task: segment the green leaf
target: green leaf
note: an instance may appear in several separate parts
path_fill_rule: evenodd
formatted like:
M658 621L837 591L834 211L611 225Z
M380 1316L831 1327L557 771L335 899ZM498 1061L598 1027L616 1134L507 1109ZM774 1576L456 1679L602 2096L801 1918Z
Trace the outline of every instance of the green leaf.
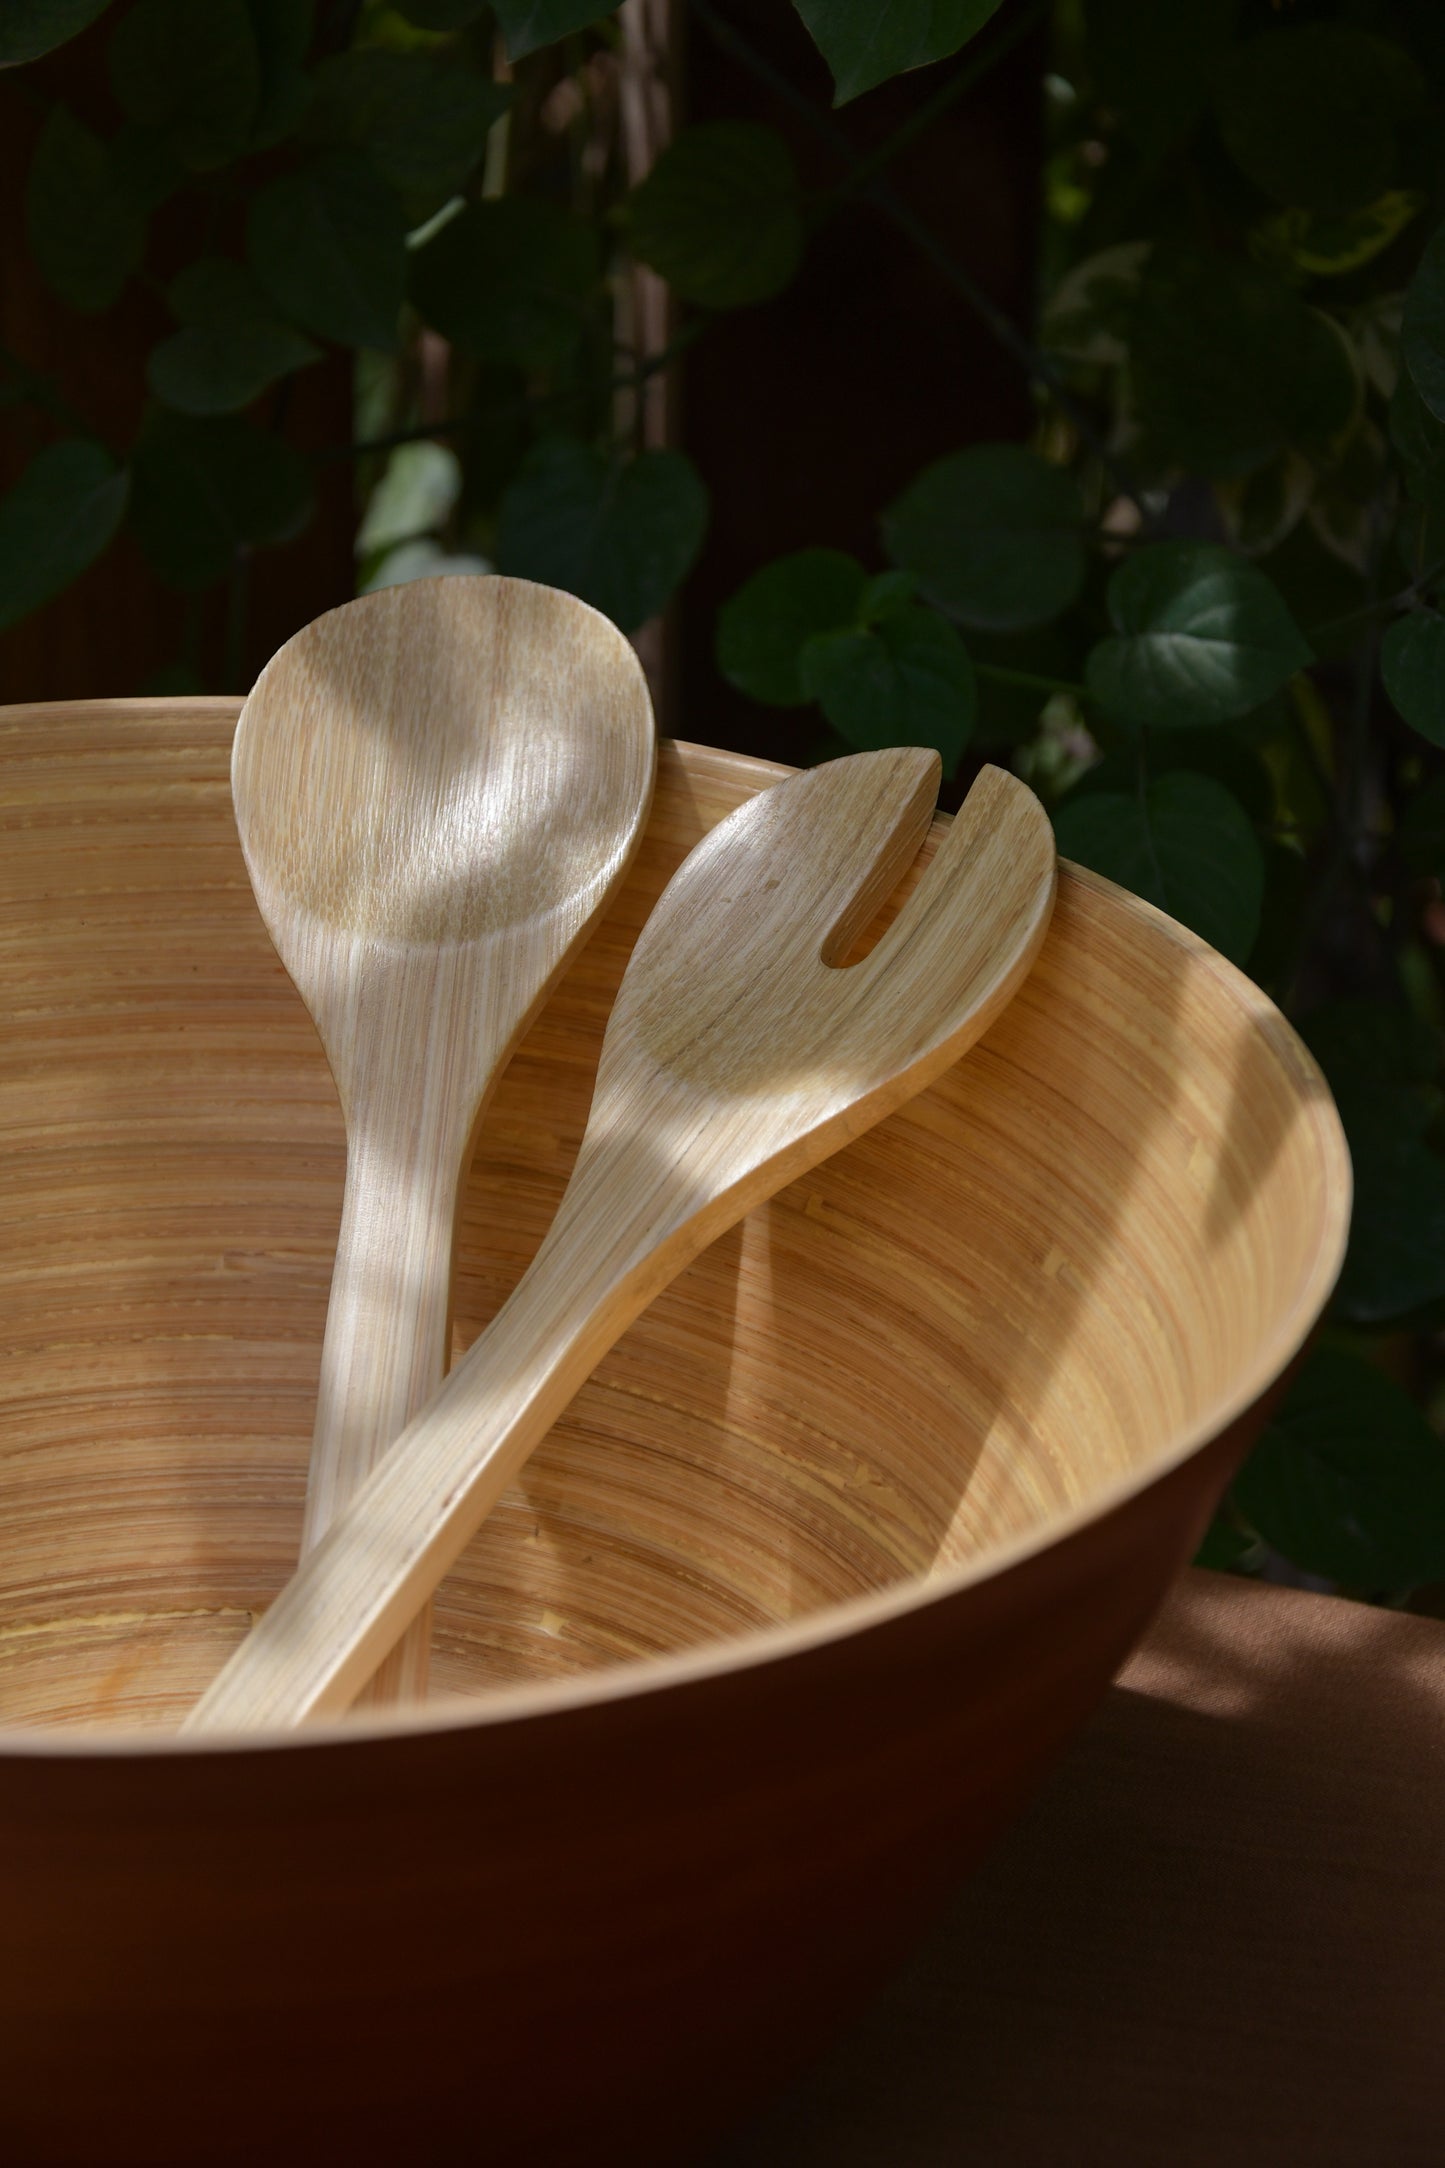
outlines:
M146 223L134 198L117 173L108 150L62 103L52 108L39 137L28 176L25 204L26 233L30 250L47 284L69 307L89 314L112 304L145 255Z
M1232 1487L1235 1503L1266 1541L1298 1567L1346 1585L1381 1594L1445 1577L1445 1446L1407 1393L1372 1365L1340 1349L1320 1348L1309 1359Z
M1404 1006L1343 999L1314 1010L1304 1021L1301 1033L1327 1077L1343 1123L1354 1163L1355 1197L1347 1257L1334 1302L1341 1316L1369 1324L1418 1309L1445 1294L1445 1166L1423 1140L1441 1105L1436 1083L1441 1052L1436 1032Z
M864 750L896 745L929 745L940 751L946 776L952 776L974 728L977 701L973 668L959 633L934 611L910 603L891 610L873 629L820 633L805 642L799 660L799 675L806 693L819 702L828 720L852 748Z
M1169 730L1149 740L1147 770L1150 778L1183 771L1206 775L1221 784L1256 824L1269 824L1275 812L1275 787L1268 768L1258 752L1232 734L1217 727ZM1138 786L1140 754L1131 746L1109 754L1090 768L1075 786L1075 794L1104 790L1127 794Z
M804 228L796 175L786 143L773 129L745 121L720 121L684 129L628 201L628 224L633 255L663 276L679 296L707 307L723 309L762 301L781 291L792 280L803 250Z
M432 538L419 538L391 548L359 584L358 592L366 593L424 578L485 575L494 569L484 557L469 553L448 553Z
M1389 405L1389 440L1399 455L1407 490L1417 500L1427 504L1440 496L1445 485L1445 418L1436 416L1424 401L1410 376L1402 371Z
M1225 64L1215 102L1225 143L1236 164L1257 187L1283 205L1331 213L1349 212L1381 194L1395 175L1398 123L1409 119L1423 104L1426 85L1402 46L1341 25L1319 23L1267 31L1240 47Z
M1259 926L1264 872L1261 849L1247 816L1220 783L1191 773L1166 774L1131 796L1105 792L1072 794L1055 810L1054 824L1060 852L1140 895L1193 930L1231 960L1242 965L1252 949Z
M1218 544L1167 542L1141 548L1115 570L1108 585L1108 608L1117 633L1094 646L1086 666L1087 687L1113 717L1134 727L1186 727L1206 725L1241 716L1264 701L1311 660L1311 651L1268 576Z
M1392 189L1356 211L1329 213L1296 209L1283 210L1261 224L1250 236L1250 251L1262 262L1279 264L1308 277L1340 277L1358 269L1383 252L1424 207L1426 198L1417 191Z
M488 131L510 102L509 87L430 53L373 47L343 53L324 60L315 72L315 90L303 131L311 141L365 151L378 172L395 186L420 219L462 187L484 155Z
M1418 876L1445 874L1445 775L1437 775L1429 780L1414 793L1405 805L1399 833L1400 847L1410 870Z
M628 633L663 608L696 559L707 520L708 495L689 459L674 451L648 451L625 463L582 443L555 437L536 446L502 499L497 562L500 571L570 591L608 615Z
M239 547L284 542L299 532L313 515L314 499L308 466L285 441L233 418L201 420L158 409L148 419L135 452L132 522L144 553L158 577L181 589L200 589L229 573Z
M66 588L105 550L119 526L126 503L128 476L98 444L79 440L66 440L47 447L33 458L9 493L0 502L0 629L8 627Z
M1396 620L1385 632L1381 648L1381 669L1385 690L1400 716L1416 731L1435 745L1445 746L1445 617L1426 611L1414 611Z
M110 0L6 0L0 15L0 68L28 63L70 40L103 13Z
M1313 1009L1299 1027L1301 1035L1337 1095L1386 1088L1414 1091L1433 1085L1440 1066L1440 1050L1434 1029L1403 1005L1356 998L1342 998ZM1417 1114L1405 1123L1417 1135L1433 1113L1433 1098L1419 1101Z
M875 0L795 0L796 8L833 73L836 87L835 104L841 105L894 76L944 58L958 51L995 13L1001 0L889 0L886 6Z
M313 0L246 0L258 53L260 92L250 140L251 150L270 148L293 132L309 101L313 86L304 64L312 41Z
M169 305L183 328L151 351L146 372L148 387L166 405L191 415L227 414L246 406L273 381L320 358L319 350L303 335L279 320L264 293L242 266L227 258L202 258L178 275L168 291Z
M1428 410L1439 420L1445 423L1445 224L1432 235L1423 253L1406 296L1401 336L1401 352L1406 368Z
M917 575L928 598L967 625L999 632L1041 624L1069 607L1080 593L1087 567L1082 505L1076 484L1068 473L1019 446L979 445L928 466L884 514L881 533L893 563Z
M492 9L503 31L508 59L513 62L540 48L615 12L621 0L492 0Z
M754 700L781 707L801 706L811 698L798 673L802 647L816 635L857 625L867 582L862 566L845 552L819 548L792 553L759 570L723 607L718 618L717 662L727 680Z
M1118 112L1124 129L1151 158L1179 145L1190 132L1208 102L1212 80L1233 42L1240 0L1169 0L1168 7L1140 6L1137 0L1089 0L1086 18L1088 60L1103 103Z
M558 205L538 198L515 196L472 204L411 257L411 297L424 319L444 336L484 359L534 368L554 367L567 359L580 337L600 281L598 246L594 228Z
M111 79L118 101L130 120L165 131L182 162L194 171L211 170L231 162L247 148L261 99L260 59L251 19L244 0L138 0L119 22L110 47Z
M1222 256L1204 258L1160 247L1145 268L1132 319L1132 378L1135 408L1147 458L1220 480L1245 473L1291 447L1318 458L1331 451L1353 423L1362 399L1362 385L1349 343L1331 319L1308 305L1285 279L1261 266Z
M253 271L282 313L308 330L344 345L391 349L395 346L406 281L405 219L398 198L360 153L334 150L273 181L252 201L247 226L247 253Z

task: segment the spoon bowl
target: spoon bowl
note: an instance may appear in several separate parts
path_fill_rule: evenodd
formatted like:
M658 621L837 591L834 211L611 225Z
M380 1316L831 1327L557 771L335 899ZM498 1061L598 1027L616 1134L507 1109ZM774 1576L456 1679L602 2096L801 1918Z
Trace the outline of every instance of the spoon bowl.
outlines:
M637 656L608 620L571 596L515 579L450 577L389 587L325 614L289 640L264 669L240 716L231 763L236 819L254 891L278 951L317 1025L339 1092L348 1131L348 1175L322 1354L302 1552L312 1550L446 1372L457 1195L486 1104L520 1037L627 868L650 802L656 752L650 702ZM424 1695L429 1668L430 1618L424 1608L368 1690L378 1702Z

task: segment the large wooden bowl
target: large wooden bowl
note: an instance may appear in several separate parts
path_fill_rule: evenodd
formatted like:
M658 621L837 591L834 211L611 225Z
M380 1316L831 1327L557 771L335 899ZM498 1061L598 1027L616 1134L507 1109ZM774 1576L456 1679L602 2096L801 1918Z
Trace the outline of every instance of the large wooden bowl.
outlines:
M1269 1391L1316 1319L1340 1263L1350 1184L1343 1140L1319 1073L1255 988L1182 929L1099 879L1066 869L1042 962L1000 1024L940 1085L715 1244L624 1338L461 1562L437 1606L437 1701L417 1717L368 1718L226 1748L168 1732L292 1567L343 1158L338 1108L313 1028L271 950L250 896L230 814L226 759L237 703L169 701L10 711L0 722L4 887L0 1526L0 2157L20 2163L308 2160L676 2163L814 2044L995 1830L1100 1693L1194 1543ZM653 822L629 888L513 1064L487 1128L466 1204L459 1338L475 1335L538 1243L577 1144L610 992L651 897L700 833L779 770L685 746L665 753Z

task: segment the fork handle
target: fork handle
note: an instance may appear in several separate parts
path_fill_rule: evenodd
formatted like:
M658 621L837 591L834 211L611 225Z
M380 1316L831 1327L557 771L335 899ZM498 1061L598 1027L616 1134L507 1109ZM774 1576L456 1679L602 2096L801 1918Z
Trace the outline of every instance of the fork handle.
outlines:
M515 1474L604 1355L653 1297L712 1236L718 1223L680 1171L660 1162L656 1151L633 1144L594 1153L580 1160L550 1233L505 1306L336 1519L185 1721L186 1732L293 1726L349 1706L427 1599Z

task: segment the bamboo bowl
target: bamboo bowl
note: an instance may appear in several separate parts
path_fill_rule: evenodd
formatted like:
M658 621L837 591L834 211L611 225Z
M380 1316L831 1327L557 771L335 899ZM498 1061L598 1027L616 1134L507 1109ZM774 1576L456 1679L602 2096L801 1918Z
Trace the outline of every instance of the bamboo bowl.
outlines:
M226 759L237 703L176 701L12 710L0 720L5 889L0 1392L0 2155L26 2162L317 2159L678 2162L821 2039L1010 1813L1138 1637L1331 1289L1348 1220L1348 1159L1324 1084L1292 1033L1252 985L1178 926L1097 878L1066 869L1044 957L1003 1021L940 1085L718 1241L626 1335L460 1563L437 1604L436 1699L421 1715L356 1718L285 1739L181 1743L167 1732L292 1566L343 1162L339 1111L312 1026L273 955L249 895L230 812ZM578 1142L608 998L651 897L701 832L780 770L685 746L665 752L653 821L628 890L515 1059L485 1131L465 1210L458 1331L465 1343L495 1309L541 1236Z

